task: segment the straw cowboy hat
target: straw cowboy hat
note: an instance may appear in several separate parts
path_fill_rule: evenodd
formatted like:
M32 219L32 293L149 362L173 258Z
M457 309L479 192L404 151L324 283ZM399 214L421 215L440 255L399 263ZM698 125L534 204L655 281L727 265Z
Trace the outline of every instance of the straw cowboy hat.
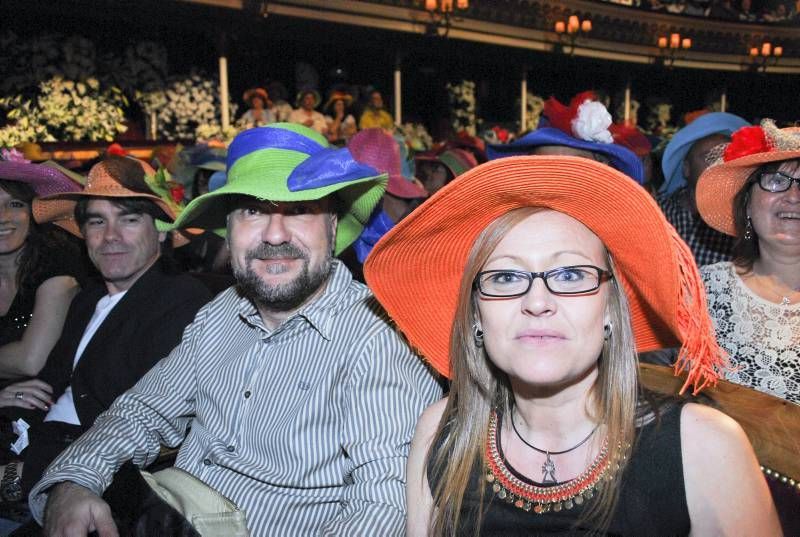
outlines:
M733 211L733 199L757 168L767 163L800 158L800 128L794 127L779 129L771 119L764 119L759 126L744 127L733 133L730 143L718 147L712 152L718 155L714 163L700 176L696 189L696 196L698 211L705 222L714 229L732 236L736 236Z

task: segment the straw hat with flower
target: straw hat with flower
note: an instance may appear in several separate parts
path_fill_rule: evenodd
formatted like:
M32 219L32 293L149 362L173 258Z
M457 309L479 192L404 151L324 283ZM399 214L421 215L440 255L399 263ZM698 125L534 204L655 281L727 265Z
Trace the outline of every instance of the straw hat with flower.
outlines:
M143 198L152 200L173 222L182 209L180 202L183 196L183 186L171 181L166 170L161 169L157 172L146 162L130 157L116 157L104 160L92 167L89 173L84 190L75 192L63 192L50 195L34 200L33 207L34 220L41 223L48 222L56 224L81 238L81 232L74 218L75 207L79 199L96 197L109 198ZM156 221L156 227L161 231L166 231L170 222ZM174 237L176 247L185 244L186 240L177 235ZM127 186L143 182L147 189L133 189Z
M581 221L603 241L615 261L615 275L627 295L638 352L681 345L676 371L689 371L684 388L693 383L696 392L717 379L724 364L707 312L702 282L690 250L667 221L652 197L625 174L590 159L565 156L526 156L502 158L471 169L443 188L392 229L378 242L365 264L365 277L374 293L409 341L440 374L450 375L449 344L456 310L458 290L468 255L478 235L496 218L514 209L533 206L551 208Z
M779 129L771 119L764 119L759 126L750 126L742 128L733 133L730 143L720 146L713 151L711 157L715 162L700 176L696 189L696 198L698 210L703 220L716 230L736 237L733 210L733 200L752 174L761 166L768 163L800 158L800 128L794 127Z

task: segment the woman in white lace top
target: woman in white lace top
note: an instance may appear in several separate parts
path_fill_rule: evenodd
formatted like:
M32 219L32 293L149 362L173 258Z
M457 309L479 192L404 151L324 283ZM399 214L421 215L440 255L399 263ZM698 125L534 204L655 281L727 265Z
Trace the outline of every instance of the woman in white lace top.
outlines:
M731 142L719 148L717 161L700 177L697 187L697 203L700 214L711 227L736 237L733 261L704 266L701 270L708 295L708 306L715 325L718 341L728 352L734 369L727 374L730 380L800 404L800 128L778 129L771 120L764 120L760 126L745 127L733 134Z

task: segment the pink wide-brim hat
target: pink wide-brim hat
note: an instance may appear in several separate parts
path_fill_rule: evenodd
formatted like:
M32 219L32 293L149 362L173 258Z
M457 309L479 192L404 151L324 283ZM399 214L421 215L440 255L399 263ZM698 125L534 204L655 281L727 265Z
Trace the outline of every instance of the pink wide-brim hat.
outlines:
M77 177L73 179L53 163L35 163L15 161L0 161L0 179L28 183L33 189L38 197L79 191L83 188Z
M347 146L355 160L368 165L383 173L387 173L389 177L386 192L397 197L407 199L424 198L428 196L427 192L414 177L405 177L402 173L401 152L396 140L382 129L378 128L363 129L353 136Z

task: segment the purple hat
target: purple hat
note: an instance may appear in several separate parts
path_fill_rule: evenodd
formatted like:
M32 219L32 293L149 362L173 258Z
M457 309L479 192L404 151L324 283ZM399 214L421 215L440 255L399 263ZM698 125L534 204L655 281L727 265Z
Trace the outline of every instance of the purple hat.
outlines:
M396 197L410 199L427 197L427 191L416 182L414 177L407 177L402 174L402 160L400 148L394 137L379 128L369 128L361 131L354 135L347 146L353 156L357 161L370 166L381 172L390 175L386 191Z
M624 147L613 143L596 142L583 140L570 136L561 130L553 127L543 127L531 132L509 144L489 145L487 151L489 161L504 157L528 154L535 147L550 145L569 147L601 154L609 158L611 166L632 178L640 184L644 184L644 171L642 163L635 153Z
M61 193L76 192L82 189L79 177L50 161L39 164L32 163L20 157L16 157L13 153L4 152L3 157L15 160L0 160L0 179L27 183L32 187L38 197Z

